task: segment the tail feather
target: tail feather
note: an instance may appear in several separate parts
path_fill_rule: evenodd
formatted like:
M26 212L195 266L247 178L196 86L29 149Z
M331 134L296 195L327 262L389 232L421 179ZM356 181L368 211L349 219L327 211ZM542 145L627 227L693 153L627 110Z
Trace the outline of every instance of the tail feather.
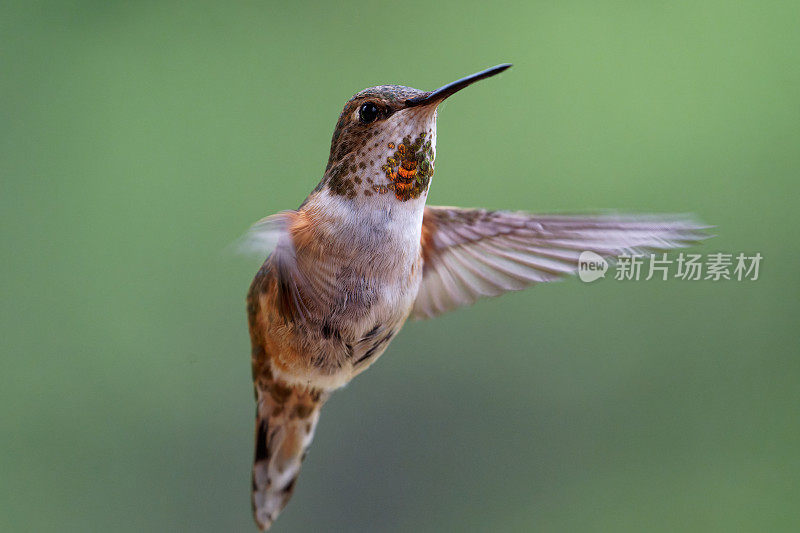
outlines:
M325 400L324 392L314 389L290 387L275 380L255 388L258 402L256 417L255 444L255 456L252 477L252 502L255 520L262 531L268 529L290 499L306 452L313 438L321 407Z

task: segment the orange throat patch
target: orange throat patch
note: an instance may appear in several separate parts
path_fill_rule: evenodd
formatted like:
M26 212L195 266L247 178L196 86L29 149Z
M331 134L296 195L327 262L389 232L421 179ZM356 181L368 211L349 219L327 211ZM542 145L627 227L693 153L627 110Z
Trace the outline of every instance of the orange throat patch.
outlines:
M381 168L391 183L375 187L376 192L383 193L394 191L395 197L401 201L418 198L427 191L434 169L434 155L431 140L425 140L426 134L422 132L412 143L408 136L398 145L396 151L387 158L386 162ZM387 145L391 149L396 148L393 142Z

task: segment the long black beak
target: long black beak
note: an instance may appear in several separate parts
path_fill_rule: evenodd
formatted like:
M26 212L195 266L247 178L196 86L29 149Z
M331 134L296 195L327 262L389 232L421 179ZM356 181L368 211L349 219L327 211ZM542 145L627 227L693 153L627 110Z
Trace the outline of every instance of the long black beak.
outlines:
M410 99L405 102L405 107L413 107L440 102L450 96L464 88L476 82L500 73L512 66L510 63L504 63L466 77L446 85L430 93Z

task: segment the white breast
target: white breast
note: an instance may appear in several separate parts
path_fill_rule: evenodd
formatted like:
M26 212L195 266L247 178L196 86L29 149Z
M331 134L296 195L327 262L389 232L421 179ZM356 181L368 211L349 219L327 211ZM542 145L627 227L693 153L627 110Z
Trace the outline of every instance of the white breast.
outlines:
M355 210L352 202L342 197L322 191L317 201L324 203L326 214L337 222L327 229L324 237L331 256L338 260L339 284L342 300L352 300L351 305L341 310L335 320L342 321L341 329L349 333L352 338L359 339L378 324L392 325L399 329L413 305L421 280L421 258L420 243L424 198L401 203L391 195L385 195L386 201L379 201ZM358 307L360 298L353 298L352 291L363 288L369 301L369 306Z

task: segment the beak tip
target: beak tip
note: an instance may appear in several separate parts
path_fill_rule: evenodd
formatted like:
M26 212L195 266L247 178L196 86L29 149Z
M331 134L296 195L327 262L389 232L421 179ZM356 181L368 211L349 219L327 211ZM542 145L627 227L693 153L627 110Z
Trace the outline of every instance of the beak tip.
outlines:
M502 63L442 87L424 96L413 98L406 101L406 106L409 107L435 102L440 102L449 96L469 85L475 82L498 74L506 70L513 65L510 63Z

